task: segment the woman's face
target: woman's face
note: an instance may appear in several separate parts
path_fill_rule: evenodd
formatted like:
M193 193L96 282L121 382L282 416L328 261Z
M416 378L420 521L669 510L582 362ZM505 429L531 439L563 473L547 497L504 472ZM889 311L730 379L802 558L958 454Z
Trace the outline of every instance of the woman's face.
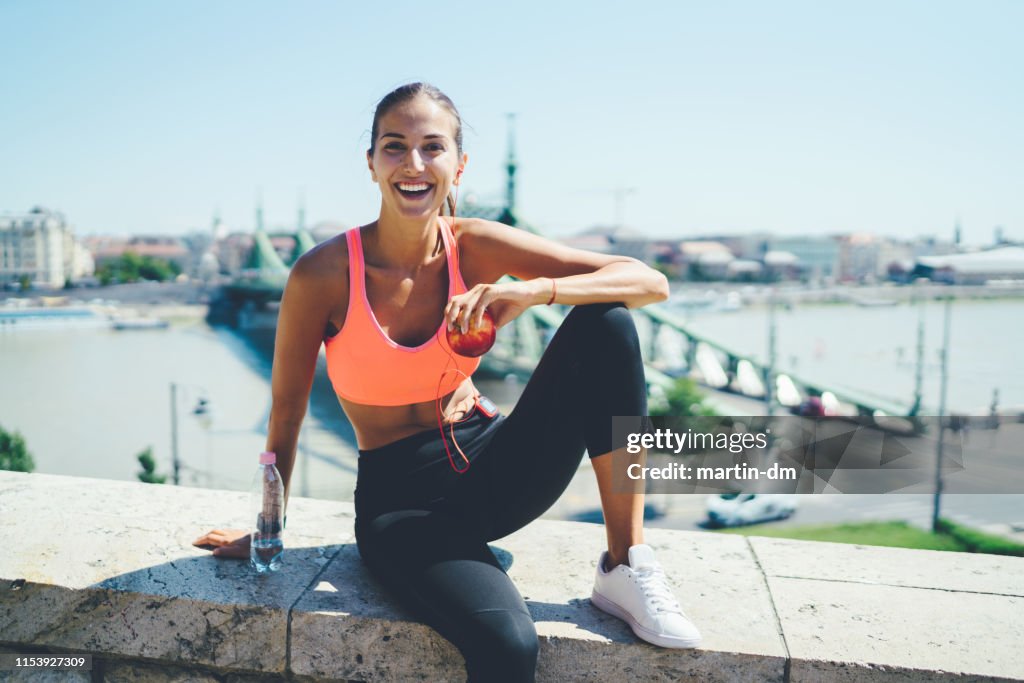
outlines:
M380 118L372 155L368 152L367 157L372 179L379 184L384 205L406 217L428 216L438 212L467 159L465 155L460 156L455 141L455 119L449 111L429 97L421 95L392 108Z

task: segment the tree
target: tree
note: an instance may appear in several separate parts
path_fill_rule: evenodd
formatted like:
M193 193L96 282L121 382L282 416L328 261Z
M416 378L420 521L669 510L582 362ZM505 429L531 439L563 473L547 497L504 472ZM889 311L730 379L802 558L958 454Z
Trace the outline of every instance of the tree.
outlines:
M706 403L706 398L693 380L680 376L666 394L667 407L662 410L650 412L654 415L685 417L709 417L717 415L716 411Z
M718 416L717 412L706 402L706 398L693 380L680 376L666 393L664 404L649 409L650 417L659 419L654 423L660 428L666 428L678 433L689 431L704 433L718 433L728 426L730 419ZM688 453L693 451L688 448L682 452Z
M137 458L143 470L137 474L139 480L144 483L163 484L166 480L166 475L158 475L155 471L155 461L152 455L152 447L148 447L138 454Z
M34 461L26 446L25 441L21 434L17 432L9 433L0 426L0 470L24 472L32 472L35 467Z
M180 269L175 269L175 263L153 258L149 256L144 256L139 263L138 268L139 277L143 279L163 282L176 276Z
M95 274L99 281L101 286L109 286L114 280L114 275L111 268L105 265L97 269Z
M142 258L136 253L132 251L126 251L121 256L116 265L118 272L118 277L121 282L133 283L139 280L140 276L139 272L142 262Z
M102 285L114 283L133 283L139 280L164 281L174 278L181 272L181 267L175 262L148 256L141 256L132 251L126 251L116 259L102 265L96 271L96 276Z
M21 291L27 291L31 288L32 280L31 276L24 274L19 277L19 283Z

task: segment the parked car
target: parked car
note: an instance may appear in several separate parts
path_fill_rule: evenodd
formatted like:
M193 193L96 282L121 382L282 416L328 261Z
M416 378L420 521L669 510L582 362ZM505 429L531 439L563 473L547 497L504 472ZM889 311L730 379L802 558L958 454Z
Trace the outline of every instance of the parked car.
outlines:
M710 496L707 501L708 526L738 526L789 518L798 508L798 499L795 495L779 494L726 493Z

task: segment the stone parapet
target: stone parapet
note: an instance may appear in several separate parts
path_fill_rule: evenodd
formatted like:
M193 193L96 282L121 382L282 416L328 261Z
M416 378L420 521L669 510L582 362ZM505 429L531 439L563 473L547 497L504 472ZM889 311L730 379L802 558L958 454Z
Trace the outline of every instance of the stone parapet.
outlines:
M0 652L93 654L94 672L0 672L0 680L170 681L464 681L463 660L453 646L397 606L364 570L354 544L352 504L300 498L290 500L284 569L278 573L257 577L244 561L216 560L190 542L209 528L244 524L248 507L245 493L47 475L0 472L0 625ZM647 533L682 603L705 637L701 649L664 650L639 642L623 623L595 609L589 600L595 562L605 540L602 527L581 523L540 521L492 545L525 597L541 638L538 681L739 681L1024 680L1024 558L896 549L653 529Z

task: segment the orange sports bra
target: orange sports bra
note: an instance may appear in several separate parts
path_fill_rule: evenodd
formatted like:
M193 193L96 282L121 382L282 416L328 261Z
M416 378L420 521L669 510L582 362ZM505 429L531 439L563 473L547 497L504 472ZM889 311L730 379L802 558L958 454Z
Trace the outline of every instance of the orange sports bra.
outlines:
M432 337L417 347L407 347L396 343L385 334L372 311L366 294L364 258L359 227L346 231L349 259L349 302L345 322L338 333L325 341L328 374L335 392L341 397L355 403L384 406L398 406L431 401L452 391L479 366L480 358L468 358L454 353L447 342L444 321ZM448 299L467 290L459 269L458 254L454 238L446 221L439 220L447 260L449 288Z

